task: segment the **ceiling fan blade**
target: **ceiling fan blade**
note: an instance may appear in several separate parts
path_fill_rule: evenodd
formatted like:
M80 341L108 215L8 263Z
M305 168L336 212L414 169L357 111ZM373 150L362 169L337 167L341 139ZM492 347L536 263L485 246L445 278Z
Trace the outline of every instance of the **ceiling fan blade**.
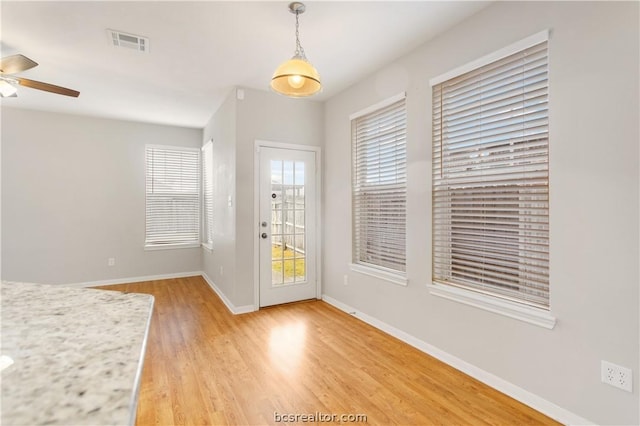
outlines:
M20 54L10 56L0 59L0 73L5 74L12 74L24 71L32 68L38 65L36 62L30 59L25 56Z
M23 78L19 77L13 77L18 81L20 85L31 88L58 94L68 96L75 97L79 96L80 92L70 89L50 84L28 79Z

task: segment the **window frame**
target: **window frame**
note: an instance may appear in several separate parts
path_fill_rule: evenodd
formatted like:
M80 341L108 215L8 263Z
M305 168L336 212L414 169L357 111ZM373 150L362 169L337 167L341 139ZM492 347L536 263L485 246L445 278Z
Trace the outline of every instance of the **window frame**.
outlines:
M200 247L200 235L201 215L202 209L201 205L202 201L201 188L201 163L200 148L190 147L150 144L145 144L145 156L145 231L144 250L162 250ZM197 211L194 217L197 223L193 228L198 230L194 234L195 238L182 241L170 242L155 241L149 237L149 221L150 217L149 210L149 181L153 182L153 177L149 177L149 165L150 161L148 157L149 150L188 152L197 154L197 158L195 166L197 177L196 179L197 189L193 192L197 194L197 201L193 204L196 205ZM175 193L173 197L180 198L179 193ZM166 193L168 197L171 197L170 193ZM181 197L187 198L183 194Z
M353 271L378 278L391 283L404 286L408 284L406 272L406 214L407 192L406 163L407 137L406 132L407 120L406 93L402 92L355 113L350 115L352 164L351 169L351 199L352 215L351 241L352 245L350 268ZM363 186L358 184L358 179L357 138L354 130L357 120L372 116L389 107L399 102L402 102L404 134L403 141L404 148L403 181L398 183L396 174L394 179L397 183L389 184L380 183L372 186L368 193L373 194L382 192L392 187L401 187L403 192L404 214L404 232L402 238L404 242L403 254L404 270L399 270L383 265L360 260L358 254L357 236L359 231L359 222L357 216L358 193L362 190Z
M427 285L431 294L461 303L479 308L550 329L555 326L556 320L551 314L551 299L549 295L549 307L534 306L488 292L484 292L435 279L435 263L432 267L432 280ZM549 42L549 31L545 30L510 45L504 48L434 78L429 81L433 93L434 87L464 74L477 70L509 56L516 54L544 42ZM436 203L435 198L432 205L432 217L435 221L435 213ZM432 238L435 238L435 224L432 224ZM432 250L432 262L435 261L435 246ZM435 177L431 185L435 196ZM436 125L435 117L431 124ZM547 73L547 89L549 79ZM432 145L437 141L433 138Z
M202 211L202 239L201 244L203 248L210 252L213 250L213 235L214 219L213 210L214 204L213 200L214 196L214 183L213 156L213 139L210 140L201 147L201 169ZM208 162L207 156L210 157ZM208 198L210 199L208 203Z

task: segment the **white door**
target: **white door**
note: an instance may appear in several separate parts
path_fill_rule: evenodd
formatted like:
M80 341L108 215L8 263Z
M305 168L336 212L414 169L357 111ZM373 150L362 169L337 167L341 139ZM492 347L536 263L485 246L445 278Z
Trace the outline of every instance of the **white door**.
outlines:
M260 307L316 298L316 157L316 153L311 151L266 147L259 148L259 236L260 268L259 301Z

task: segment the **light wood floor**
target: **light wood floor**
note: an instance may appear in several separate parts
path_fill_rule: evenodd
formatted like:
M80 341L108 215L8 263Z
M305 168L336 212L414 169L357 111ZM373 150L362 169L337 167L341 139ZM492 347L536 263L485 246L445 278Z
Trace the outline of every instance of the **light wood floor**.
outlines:
M392 337L320 301L315 301L279 306L237 316L232 315L200 276L102 287L106 289L155 295L155 306L144 365L137 416L137 425L199 425L218 424L241 425L274 424L274 414L318 413L337 414L365 414L368 425L389 424L451 425L488 424L495 425L558 424L547 417Z

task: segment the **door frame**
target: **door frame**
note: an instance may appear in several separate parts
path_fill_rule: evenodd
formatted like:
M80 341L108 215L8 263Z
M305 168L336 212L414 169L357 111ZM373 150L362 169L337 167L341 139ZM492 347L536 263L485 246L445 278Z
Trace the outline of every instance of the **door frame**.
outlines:
M316 245L316 299L322 299L322 272L322 251L321 236L322 218L321 213L322 209L321 205L322 193L321 152L321 147L315 146L285 143L263 140L255 140L254 145L254 209L254 224L253 228L254 242L254 260L253 264L254 286L254 311L260 310L260 247L259 249L260 219L260 149L261 147L315 152L316 207L315 211L316 217L315 237Z

